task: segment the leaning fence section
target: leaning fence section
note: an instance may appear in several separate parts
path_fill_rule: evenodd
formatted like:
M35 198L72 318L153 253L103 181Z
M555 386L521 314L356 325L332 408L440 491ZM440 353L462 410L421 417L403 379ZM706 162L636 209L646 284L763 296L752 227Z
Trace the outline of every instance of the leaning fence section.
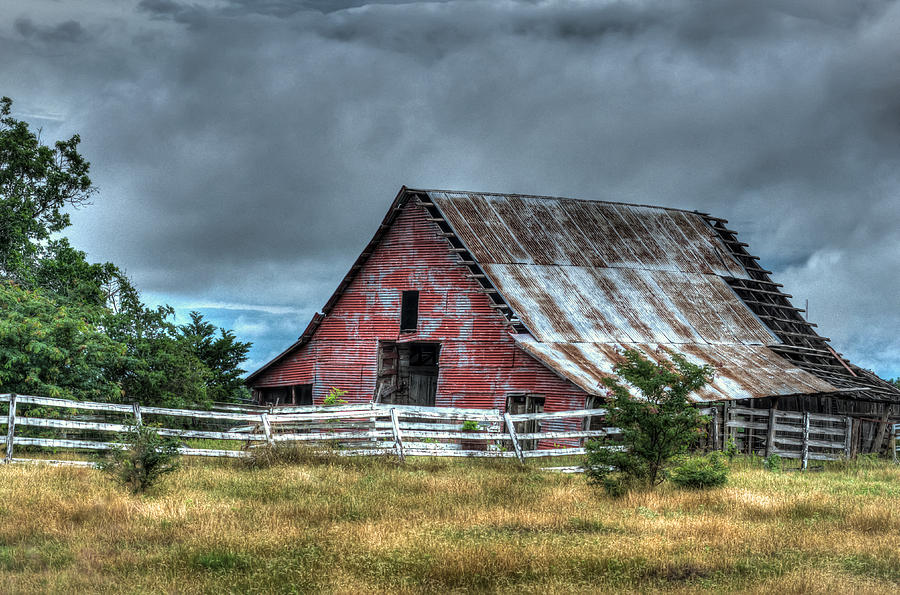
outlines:
M724 426L726 435L739 451L769 456L774 454L784 458L800 459L802 468L806 468L810 460L828 461L851 457L851 442L853 421L851 417L815 413L783 411L771 409L754 409L731 406L726 409Z
M241 408L207 411L79 401L3 393L0 404L6 404L0 422L5 427L5 462L39 461L60 464L92 465L89 454L124 447L123 434L136 425L152 424L160 435L178 437L182 455L239 458L248 456L258 445L288 443L309 445L311 449L339 455L394 455L401 459L418 456L515 458L523 462L529 458L585 454L585 441L618 434L618 430L603 426L604 408L517 414L502 413L498 410L422 407L370 403L330 406L286 407L274 412Z

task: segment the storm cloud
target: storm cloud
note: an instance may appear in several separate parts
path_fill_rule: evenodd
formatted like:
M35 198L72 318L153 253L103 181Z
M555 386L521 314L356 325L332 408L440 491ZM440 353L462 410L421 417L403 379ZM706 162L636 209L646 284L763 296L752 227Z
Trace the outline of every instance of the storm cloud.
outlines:
M594 198L698 209L726 218L801 305L808 298L813 322L853 361L888 376L900 376L900 199L900 75L900 6L897 2L793 1L478 2L381 3L272 0L73 2L0 0L6 24L0 26L0 93L13 97L15 109L53 139L79 131L100 192L93 206L73 213L72 241L94 258L123 265L149 297L185 309L199 307L256 343L251 368L289 345L328 296L370 237L400 185Z

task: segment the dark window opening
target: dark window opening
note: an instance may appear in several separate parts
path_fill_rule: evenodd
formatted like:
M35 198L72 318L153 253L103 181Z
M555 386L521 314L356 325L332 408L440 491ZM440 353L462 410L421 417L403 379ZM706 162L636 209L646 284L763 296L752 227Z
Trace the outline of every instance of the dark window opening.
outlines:
M378 360L378 380L376 384L375 402L403 405L435 406L439 368L438 363L441 344L412 342L408 343L380 342Z
M256 389L258 395L257 400L258 404L275 406L284 405L312 405L312 384L302 384L300 385L273 387L269 387Z
M414 331L417 329L418 315L419 291L403 291L401 298L401 312L400 331Z

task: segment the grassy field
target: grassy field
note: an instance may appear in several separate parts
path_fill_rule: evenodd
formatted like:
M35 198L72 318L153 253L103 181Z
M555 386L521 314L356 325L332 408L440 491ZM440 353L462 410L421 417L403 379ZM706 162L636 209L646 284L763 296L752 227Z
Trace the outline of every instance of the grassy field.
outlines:
M95 470L14 465L0 468L0 585L3 592L344 592L481 592L674 591L895 592L900 586L900 467L889 465L805 473L772 473L746 462L735 467L729 486L702 493L666 488L613 501L589 487L584 477L520 469L510 461L460 462L412 461L401 467L385 462L344 461L249 470L234 462L189 462L145 496L131 496Z

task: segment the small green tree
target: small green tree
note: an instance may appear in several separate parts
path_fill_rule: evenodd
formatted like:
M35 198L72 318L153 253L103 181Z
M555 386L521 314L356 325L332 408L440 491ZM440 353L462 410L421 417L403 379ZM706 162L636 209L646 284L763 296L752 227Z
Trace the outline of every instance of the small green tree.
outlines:
M120 437L121 441L127 444L127 448L111 450L99 464L100 469L114 476L117 481L135 493L141 493L152 487L161 476L176 470L178 466L179 444L177 438L160 436L154 428L146 425L137 425L132 427Z
M657 363L648 359L637 350L624 350L623 360L613 368L619 379L607 378L603 381L608 390L606 404L607 410L606 421L621 430L621 441L613 443L610 439L588 442L587 447L587 465L589 477L613 494L621 493L631 487L654 487L666 479L668 467L673 458L686 452L702 433L706 420L688 400L689 395L711 381L713 370L708 366L698 366L687 361L683 355L671 353L671 359ZM623 382L634 388L639 395L633 396Z

